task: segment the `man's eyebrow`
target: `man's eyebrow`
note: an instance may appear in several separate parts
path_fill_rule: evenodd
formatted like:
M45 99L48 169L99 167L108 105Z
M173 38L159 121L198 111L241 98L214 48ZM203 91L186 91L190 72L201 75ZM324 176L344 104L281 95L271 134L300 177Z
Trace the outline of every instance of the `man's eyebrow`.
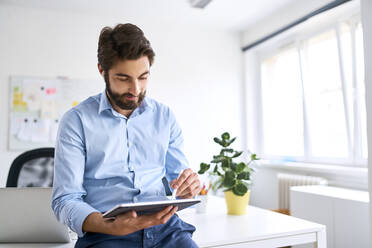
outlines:
M140 75L140 77L150 73L149 71L146 71Z
M115 76L124 77L132 78L130 77L132 76L123 73L116 73ZM150 71L147 71L143 73L140 75L140 77L145 75L150 73L148 72Z
M117 73L114 75L121 77L130 77L128 78L132 77L128 75L123 73Z

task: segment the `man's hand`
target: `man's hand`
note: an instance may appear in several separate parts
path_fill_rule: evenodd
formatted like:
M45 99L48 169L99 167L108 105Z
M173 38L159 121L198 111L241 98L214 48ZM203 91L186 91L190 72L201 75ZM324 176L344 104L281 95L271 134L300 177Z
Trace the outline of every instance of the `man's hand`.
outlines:
M95 232L121 236L123 235L127 235L134 232L157 225L164 224L174 215L178 208L177 206L169 206L163 210L153 214L149 215L140 215L139 217L135 211L131 211L124 214L118 216L113 220L105 220L100 213L95 212L89 215L85 220L83 224L83 232Z
M193 172L189 167L188 169L184 170L180 176L176 179L171 181L170 185L173 189L177 189L177 196L181 198L191 198L198 194L200 192L201 188L200 181L198 177L197 173Z

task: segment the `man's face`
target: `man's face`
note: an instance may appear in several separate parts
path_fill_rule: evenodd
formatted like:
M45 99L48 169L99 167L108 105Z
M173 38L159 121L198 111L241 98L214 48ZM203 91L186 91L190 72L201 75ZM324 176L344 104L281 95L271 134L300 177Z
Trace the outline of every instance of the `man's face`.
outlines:
M139 106L145 97L150 66L147 56L144 56L136 60L126 60L118 61L109 69L108 73L105 73L104 77L106 84L106 90L110 98L120 109L125 110L133 110Z

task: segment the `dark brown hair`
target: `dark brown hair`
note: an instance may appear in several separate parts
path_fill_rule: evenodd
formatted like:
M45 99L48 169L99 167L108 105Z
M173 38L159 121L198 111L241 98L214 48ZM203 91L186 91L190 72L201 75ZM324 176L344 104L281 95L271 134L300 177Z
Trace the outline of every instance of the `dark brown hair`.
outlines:
M117 60L134 60L139 58L143 56L147 56L151 66L153 63L155 54L151 47L150 42L146 38L142 30L135 25L128 23L124 24L117 24L114 28L108 27L104 27L101 31L99 38L98 47L98 62L101 66L104 71L108 71L113 65Z

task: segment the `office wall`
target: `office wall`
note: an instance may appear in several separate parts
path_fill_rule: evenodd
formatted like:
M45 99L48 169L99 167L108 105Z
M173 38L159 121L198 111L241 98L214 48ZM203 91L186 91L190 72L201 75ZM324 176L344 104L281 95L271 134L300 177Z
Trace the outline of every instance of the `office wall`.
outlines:
M4 186L10 164L20 152L10 152L7 147L8 127L9 75L49 76L66 76L72 78L99 79L100 77L96 68L96 55L98 35L103 26L127 22L135 23L142 28L149 39L157 55L151 74L148 95L168 105L173 109L184 132L185 140L185 151L192 166L196 169L201 161L208 161L218 148L212 142L212 138L226 130L239 137L236 147L243 147L242 114L242 55L240 51L240 35L222 30L209 30L186 24L176 25L142 17L127 19L123 17L113 16L109 13L94 14L42 9L0 4L0 105L0 168L0 186Z

